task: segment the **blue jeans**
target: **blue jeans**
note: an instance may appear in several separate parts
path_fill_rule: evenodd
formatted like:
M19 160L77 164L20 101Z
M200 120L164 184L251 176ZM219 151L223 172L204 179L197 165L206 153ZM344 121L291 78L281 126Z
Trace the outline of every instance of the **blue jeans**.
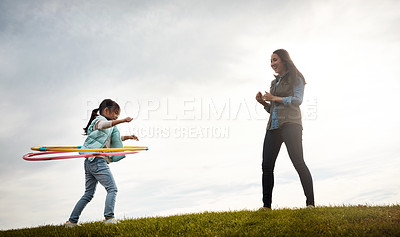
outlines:
M84 163L85 173L85 193L77 203L74 208L69 219L69 221L73 223L77 223L82 211L85 207L92 199L94 195L96 188L98 182L106 188L107 194L105 203L104 216L107 219L114 217L114 209L116 196L117 192L117 188L112 174L105 159L97 157L91 162L86 158Z

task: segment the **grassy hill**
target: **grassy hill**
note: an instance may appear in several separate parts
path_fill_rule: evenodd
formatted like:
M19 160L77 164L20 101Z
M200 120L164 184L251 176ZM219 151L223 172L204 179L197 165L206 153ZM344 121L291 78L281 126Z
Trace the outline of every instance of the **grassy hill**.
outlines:
M55 226L51 225L27 229L9 230L0 232L0 236L400 236L400 205L388 206L359 206L321 207L310 209L288 209L248 211L249 210L225 212L209 212L194 214L189 214L166 217L158 217L120 220L118 224L106 226L101 222L84 223L77 227L68 230L62 225Z

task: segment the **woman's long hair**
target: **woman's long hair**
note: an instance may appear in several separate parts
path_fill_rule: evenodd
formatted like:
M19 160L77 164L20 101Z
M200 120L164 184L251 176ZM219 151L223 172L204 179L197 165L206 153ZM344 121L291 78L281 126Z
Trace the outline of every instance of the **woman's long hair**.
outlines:
M100 111L100 115L103 115L104 117L103 112L105 108L107 108L111 111L116 112L118 112L120 109L119 105L114 101L110 99L104 99L99 106L99 108L93 110L91 116L91 117L87 125L84 129L85 135L88 135L88 129L94 119L98 116L98 112ZM108 117L107 119L109 119Z
M273 54L277 54L281 60L282 61L286 64L288 71L289 80L291 83L298 84L298 80L297 79L299 75L302 79L304 84L306 84L305 78L304 77L294 64L288 53L285 49L278 49L273 52Z

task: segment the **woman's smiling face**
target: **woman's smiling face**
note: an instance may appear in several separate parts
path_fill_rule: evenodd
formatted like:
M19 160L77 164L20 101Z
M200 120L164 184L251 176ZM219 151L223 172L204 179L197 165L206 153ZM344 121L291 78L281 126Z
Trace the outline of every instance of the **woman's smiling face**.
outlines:
M287 71L287 67L285 63L283 62L282 61L278 55L274 53L271 57L271 66L272 68L275 72L276 73L281 76Z

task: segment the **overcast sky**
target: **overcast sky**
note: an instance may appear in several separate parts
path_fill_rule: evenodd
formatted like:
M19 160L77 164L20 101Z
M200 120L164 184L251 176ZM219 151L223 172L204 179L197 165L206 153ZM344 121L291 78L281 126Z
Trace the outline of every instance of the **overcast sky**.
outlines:
M41 225L64 223L84 191L83 159L39 162L24 161L22 157L32 146L81 145L85 138L82 134L90 112L105 98L116 100L122 108L121 117L131 116L135 121L119 126L122 135L133 133L139 136L140 142L126 141L125 145L146 145L150 149L110 165L119 190L115 210L117 218L130 218L198 212L255 209L261 207L261 156L268 115L255 100L256 92L268 90L274 73L269 65L271 53L278 48L287 49L296 65L307 80L303 105L303 143L306 162L313 176L316 205L400 204L400 180L398 176L400 164L399 111L397 104L400 81L397 74L400 62L400 2L395 0L281 1L68 1L15 1L1 0L0 5L0 108L3 114L0 118L0 144L2 151L0 162L0 229L19 228ZM283 146L276 164L273 208L299 208L305 206L305 197L297 174ZM82 213L81 222L102 220L106 192L99 186L93 200Z

